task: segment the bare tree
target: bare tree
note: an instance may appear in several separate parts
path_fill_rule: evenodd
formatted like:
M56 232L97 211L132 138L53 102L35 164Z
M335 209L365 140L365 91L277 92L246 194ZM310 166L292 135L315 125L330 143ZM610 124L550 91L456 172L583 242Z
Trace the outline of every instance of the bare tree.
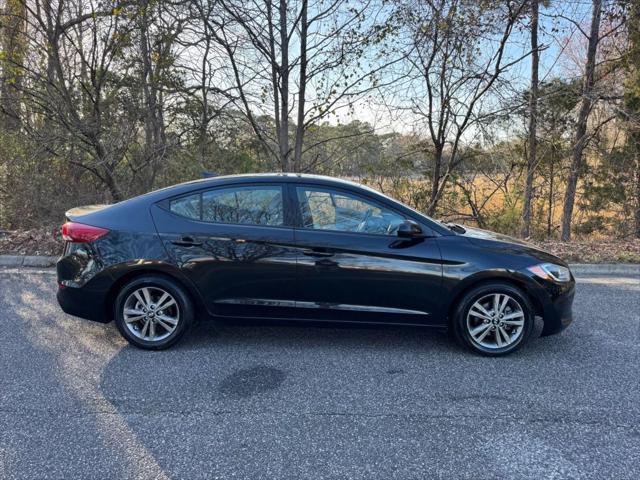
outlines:
M123 61L122 50L128 43L131 26L117 8L60 0L58 2L35 0L26 4L31 41L37 54L26 68L33 80L22 89L36 114L25 127L30 135L39 141L49 156L57 157L91 173L108 191L113 200L121 200L124 194L115 174L117 166L123 162L130 144L136 133L134 112L130 109L134 96L127 96L126 87L130 85L128 68ZM44 75L38 69L41 62L47 66Z
M465 136L474 126L492 119L497 113L494 105L482 103L494 89L507 70L527 56L529 52L514 57L507 54L507 46L515 26L523 14L528 1L480 2L465 0L435 0L416 4L410 1L402 5L396 20L408 28L409 44L408 60L411 68L409 75L412 79L410 110L420 123L426 124L427 134L432 143L431 162L431 189L428 213L433 215L449 180L462 160L459 152Z
M595 101L593 93L595 82L596 57L599 40L599 34L602 9L602 0L593 0L590 32L588 38L587 54L582 89L582 97L580 109L577 118L575 140L571 165L564 200L561 239L568 242L571 237L571 230L573 213L577 184L583 165L583 154L588 140L587 127L590 112Z
M213 13L206 19L218 44L224 48L234 84L237 105L245 114L257 137L285 171L304 171L303 154L314 145L305 145L304 139L307 130L341 109L347 108L376 87L375 80L378 73L398 59L380 62L367 58L366 44L371 40L367 34L376 24L384 8L370 0L355 5L346 0L275 0L240 2L236 0L220 0L220 13ZM259 120L261 115L270 115L274 120L275 131L271 131Z
M632 165L634 165L633 182L633 191L630 196L635 204L633 208L634 222L634 236L640 239L640 3L636 1L628 1L628 46L623 58L623 64L626 68L628 77L626 85L624 114L628 128L628 149L632 156Z
M2 116L1 124L7 131L15 131L19 129L21 117L21 92L24 72L23 64L27 43L25 28L26 10L25 0L7 0L1 18L0 29L2 52L0 59L0 65L2 69L2 77L0 81L0 112Z
M135 35L138 48L133 50L132 60L138 64L133 67L138 73L143 102L140 106L143 120L144 138L144 147L141 151L141 157L137 162L150 168L142 181L148 190L153 184L157 173L161 165L167 158L172 147L171 142L167 136L167 123L165 118L167 106L167 101L171 101L173 94L181 90L175 74L181 71L176 61L177 56L174 50L184 32L186 24L192 20L180 5L162 1L142 0L134 18L136 24Z
M528 129L529 139L528 146L529 146L522 218L522 228L521 235L525 238L530 236L533 196L533 186L537 163L537 121L539 57L538 34L539 4L539 0L530 0L531 10L530 16L531 20L530 33L531 41L531 86L529 94L529 124Z
M145 156L154 163L160 161L166 152L166 142L165 127L163 117L163 111L162 92L159 87L159 78L161 74L161 65L168 62L169 53L162 41L154 42L151 26L152 17L155 9L149 0L141 0L141 13L139 17L139 35L141 70L141 80L144 106ZM161 32L165 38L170 35L168 31ZM153 176L149 184L153 184Z

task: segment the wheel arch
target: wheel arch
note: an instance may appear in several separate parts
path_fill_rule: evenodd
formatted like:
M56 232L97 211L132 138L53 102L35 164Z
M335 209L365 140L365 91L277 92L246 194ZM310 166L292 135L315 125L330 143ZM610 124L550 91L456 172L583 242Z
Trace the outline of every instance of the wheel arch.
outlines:
M529 278L522 274L505 271L493 271L489 272L481 272L470 277L462 281L452 293L452 299L446 309L446 315L447 327L451 329L454 311L463 296L471 290L485 284L494 283L503 283L518 288L531 302L536 316L543 316L544 310L543 304L540 299L534 291L535 286Z
M176 268L170 265L163 263L139 265L125 267L119 266L117 271L114 275L114 281L108 290L103 308L107 318L114 319L114 303L118 294L124 286L136 278L146 275L156 275L164 277L179 284L183 287L193 302L196 312L202 312L206 311L202 298L194 285Z

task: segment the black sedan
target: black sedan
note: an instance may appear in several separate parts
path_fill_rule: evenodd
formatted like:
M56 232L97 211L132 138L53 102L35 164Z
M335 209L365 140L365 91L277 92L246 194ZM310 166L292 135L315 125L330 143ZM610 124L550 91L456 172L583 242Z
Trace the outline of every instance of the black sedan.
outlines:
M515 239L476 229L440 223L376 191L354 183L326 177L288 174L270 174L211 178L177 185L109 206L80 207L67 212L62 231L66 243L64 253L57 264L59 303L66 313L106 323L114 319L121 334L133 345L148 349L165 349L178 341L198 318L211 317L220 320L284 320L288 322L327 322L406 325L448 329L462 345L485 355L504 355L521 347L530 337L536 315L544 319L543 336L558 333L571 322L575 281L565 261Z

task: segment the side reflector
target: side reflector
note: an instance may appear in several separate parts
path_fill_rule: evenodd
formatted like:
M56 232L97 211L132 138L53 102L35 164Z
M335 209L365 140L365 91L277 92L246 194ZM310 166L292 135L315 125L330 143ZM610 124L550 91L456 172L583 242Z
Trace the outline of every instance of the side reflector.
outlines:
M108 229L87 225L75 222L66 222L61 229L62 236L65 241L81 243L86 243L95 241L109 233Z

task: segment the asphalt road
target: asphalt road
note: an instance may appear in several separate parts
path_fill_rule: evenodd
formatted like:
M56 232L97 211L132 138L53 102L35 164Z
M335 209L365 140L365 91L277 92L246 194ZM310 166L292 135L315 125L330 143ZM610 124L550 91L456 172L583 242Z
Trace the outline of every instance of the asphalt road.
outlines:
M417 330L257 327L226 327L217 330L203 322L179 346L165 352L144 352L128 346L113 327L65 316L56 305L54 278L50 273L0 271L0 478L70 478L375 479L467 478L471 479L640 478L640 279L599 277L580 280L575 304L576 322L561 335L535 339L515 356L497 359L482 358L463 351L443 334Z

